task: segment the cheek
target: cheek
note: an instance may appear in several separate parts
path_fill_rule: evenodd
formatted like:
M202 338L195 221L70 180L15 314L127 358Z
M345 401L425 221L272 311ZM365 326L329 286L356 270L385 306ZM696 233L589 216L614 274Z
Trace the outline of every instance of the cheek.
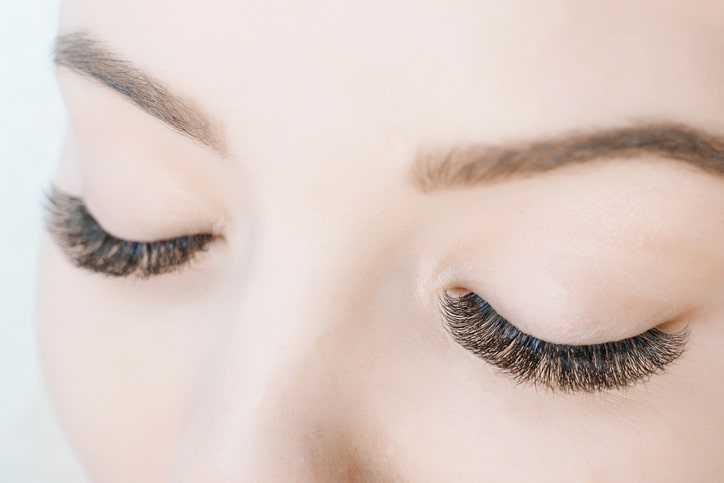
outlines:
M467 481L471 475L487 475L492 482L515 478L536 481L543 475L556 475L561 481L623 481L633 479L666 480L678 467L700 475L720 474L720 458L714 453L722 446L721 385L711 384L719 376L722 362L718 333L719 312L695 334L688 360L672 368L671 380L657 378L644 388L607 399L592 397L551 397L544 392L517 387L443 337L435 315L386 309L367 317L352 318L342 331L324 339L329 345L317 344L307 367L295 366L290 376L298 385L270 380L281 389L308 389L283 393L296 395L313 393L312 410L328 399L337 399L353 435L377 447L396 464L409 469L413 481ZM44 369L52 396L68 434L95 481L142 482L168 481L184 435L195 451L210 451L211 444L187 430L193 421L191 407L197 403L208 367L214 369L213 351L223 346L220 327L239 321L219 310L223 300L188 296L189 292L123 283L70 268L57 250L45 241L38 297L38 333ZM277 414L298 413L299 400L289 397L269 420L277 426ZM219 417L200 409L195 418ZM265 406L271 411L280 407L270 400ZM193 301L184 305L178 294ZM280 442L294 441L283 433ZM330 373L336 385L328 387ZM309 387L312 381L321 381L320 386Z
M133 305L132 312L125 312L112 297L101 278L83 273L67 264L55 248L45 241L43 248L37 303L38 340L43 369L53 401L73 445L94 479L101 481L163 481L167 478L186 417L194 373L189 369L197 362L191 341L173 332L171 321L145 320L137 316L144 313L143 307Z

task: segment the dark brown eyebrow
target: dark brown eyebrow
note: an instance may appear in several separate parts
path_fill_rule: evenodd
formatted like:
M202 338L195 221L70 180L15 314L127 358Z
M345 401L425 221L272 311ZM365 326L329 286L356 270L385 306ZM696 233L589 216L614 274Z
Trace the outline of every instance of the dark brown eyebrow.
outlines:
M175 130L197 141L223 156L227 153L220 131L199 109L186 100L174 94L161 82L112 52L101 42L85 32L77 32L59 36L55 41L54 60L56 65L66 67L77 73L91 78L123 95L149 114L171 126Z
M715 175L724 175L724 137L685 124L669 122L643 123L628 127L614 128L583 132L575 132L544 140L519 142L505 145L475 145L443 151L432 151L422 152L413 166L412 175L413 184L423 192L467 187L550 171L560 167L607 159L655 158L679 161Z

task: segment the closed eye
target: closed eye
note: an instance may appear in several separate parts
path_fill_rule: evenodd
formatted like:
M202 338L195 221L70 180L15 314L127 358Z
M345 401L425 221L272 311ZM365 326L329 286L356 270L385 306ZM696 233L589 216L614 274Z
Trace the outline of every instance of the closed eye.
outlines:
M46 226L55 242L74 265L80 268L94 272L116 277L124 277L133 276L145 278L177 271L191 263L198 253L206 250L215 238L212 234L197 234L149 242L143 242L120 239L106 232L89 212L81 199L62 192L55 188L51 188L46 209Z
M575 345L557 344L543 341L521 331L497 313L485 300L472 292L456 298L446 293L441 298L440 303L448 331L459 344L519 383L527 383L565 392L592 392L625 388L643 381L660 372L684 353L688 336L687 330L676 333L668 333L656 328L627 339L590 345Z

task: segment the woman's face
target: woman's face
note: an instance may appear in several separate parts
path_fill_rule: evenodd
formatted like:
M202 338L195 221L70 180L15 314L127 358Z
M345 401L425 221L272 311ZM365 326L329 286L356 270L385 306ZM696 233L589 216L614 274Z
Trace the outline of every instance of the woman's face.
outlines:
M724 9L720 1L643 2L403 1L338 2L66 0L57 51L58 77L71 119L67 143L54 180L52 234L44 243L39 292L39 337L47 379L64 426L94 480L108 482L408 481L709 481L724 474L724 173L724 70Z

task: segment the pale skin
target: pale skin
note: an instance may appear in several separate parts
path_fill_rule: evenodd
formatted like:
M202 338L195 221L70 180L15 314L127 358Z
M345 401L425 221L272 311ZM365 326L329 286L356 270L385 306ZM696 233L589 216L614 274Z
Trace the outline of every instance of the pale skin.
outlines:
M218 128L219 143L204 143L168 126L111 89L61 66L58 75L71 126L53 185L81 199L109 234L143 242L210 231L223 237L185 269L147 279L110 277L76 268L48 236L43 245L38 298L39 343L46 377L64 428L94 482L409 481L712 481L724 474L724 215L724 177L689 165L652 156L597 161L528 176L425 193L410 180L417 152L463 144L494 145L547 138L569 132L626 126L643 119L682 123L724 135L724 9L719 1L623 2L542 1L334 2L66 0L61 13L60 34L85 31L198 109ZM483 294L506 317L528 333L555 343L592 344L628 338L656 326L686 326L691 330L685 353L661 373L621 391L562 393L515 382L457 344L444 329L437 303L440 292L462 290Z

